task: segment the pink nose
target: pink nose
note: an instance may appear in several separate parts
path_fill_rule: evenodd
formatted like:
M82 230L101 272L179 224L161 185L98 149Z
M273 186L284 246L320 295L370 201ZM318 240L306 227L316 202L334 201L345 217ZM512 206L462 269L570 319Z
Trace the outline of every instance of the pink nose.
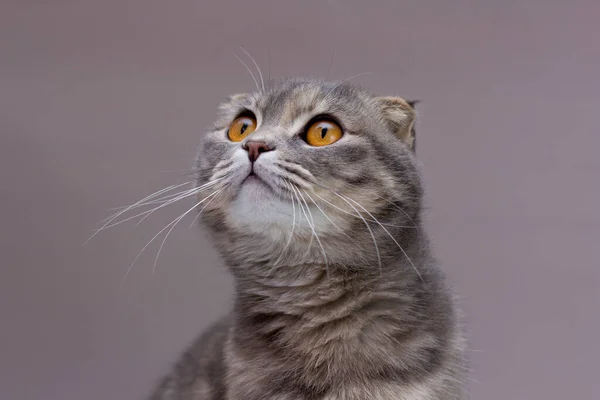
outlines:
M244 145L244 149L248 151L248 156L251 162L255 162L257 160L261 153L270 151L272 150L265 142L261 141L249 141Z

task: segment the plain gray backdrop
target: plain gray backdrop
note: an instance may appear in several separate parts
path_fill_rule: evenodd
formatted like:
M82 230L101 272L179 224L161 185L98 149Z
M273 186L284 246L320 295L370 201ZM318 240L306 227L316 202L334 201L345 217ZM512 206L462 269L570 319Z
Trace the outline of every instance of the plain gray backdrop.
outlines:
M252 89L253 81L233 53L245 59L240 44L256 58L266 76L327 76L334 47L336 52L328 78L341 79L368 71L353 81L380 94L419 99L418 151L427 181L427 221L438 256L460 295L468 318L473 372L470 382L473 400L599 399L600 393L600 66L599 34L600 4L597 0L327 1L247 1L3 0L0 6L0 400L72 400L137 399L146 394L189 341L231 305L231 279L199 228L189 228L192 216L173 230L152 273L159 241L148 247L119 288L128 266L149 239L191 203L168 207L136 226L134 220L106 231L81 247L111 208L131 203L160 188L185 181L182 171L191 167L198 138L213 119L218 103L230 94Z

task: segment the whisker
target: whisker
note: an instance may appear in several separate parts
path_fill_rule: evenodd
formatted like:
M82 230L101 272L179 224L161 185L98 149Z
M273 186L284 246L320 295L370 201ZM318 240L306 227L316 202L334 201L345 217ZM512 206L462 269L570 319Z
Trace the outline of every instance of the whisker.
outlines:
M136 207L140 204L155 197L174 189L178 188L192 182L190 181L180 184L176 185L172 185L168 187L155 192L147 196L135 203L129 206L126 206L123 210L118 212L111 217L109 217L107 222L97 230L96 230L94 234L85 241L83 245L87 244L90 240L94 238L97 234L108 226L113 221L121 215L126 212Z
M327 80L332 69L333 61L334 61L335 51L335 45L334 43L332 51L332 55L330 61L327 73L325 77L325 80Z
M314 195L332 207L338 210L339 211L351 216L356 217L356 215L333 204L319 195L315 192L313 190L313 195ZM404 228L411 229L415 227L411 226L407 226L384 223L384 225L391 226L389 227ZM333 192L334 191L322 185L317 185L331 192ZM369 219L365 219L361 214L360 218L362 218L370 222L376 222L376 221Z
M176 197L182 194L185 191L181 191L174 194L172 194L161 197L148 201L141 203L136 203L134 208L133 205L122 206L113 208L110 210L121 210L128 209L128 207L131 211L133 209L142 207L153 204L158 204L163 202L168 199ZM112 216L106 218L102 221L104 221L108 220L114 217Z
M139 217L144 216L141 220L136 223L136 226L140 224L148 217L153 213L158 210L162 208L172 204L183 199L194 195L200 192L213 186L216 182L211 182L209 187L208 184L181 192L174 198L170 200L163 202L161 205L150 210L145 211L106 226L100 229L108 229L126 222Z
M201 170L202 169L198 169L194 168L196 169L191 169L171 170L163 170L158 172L165 173L173 173L178 177L184 177L197 176L197 175Z
M309 207L304 198L300 192L299 189L295 189L297 193L305 204L307 212L311 215L310 216L311 221L308 220L308 218L305 212L305 216L315 238L321 248L323 255L326 267L327 272L329 275L328 261L325 249L321 241L316 232L314 225L314 220L311 212ZM312 220L312 225L311 223Z
M310 209L303 195L301 194L300 189L296 188L295 188L302 201L305 206L305 208L307 211L310 217L310 219L313 225L315 224L313 214L312 216L312 212L310 212Z
M179 196L187 192L192 191L197 189L195 188L191 188L193 189L188 189L184 191L179 192L165 196L161 197L157 199L142 203L136 206L135 208L138 208L150 205L157 204L161 204L169 200Z
M190 191L186 191L186 194L178 194L178 197L172 200L160 202L161 206L148 210L142 212L126 218L124 219L106 226L102 229L108 229L124 223L134 219L145 215L147 216L157 210L161 208L171 204L184 198L191 196L194 193L187 193ZM140 224L141 220L136 223L136 226Z
M136 225L136 226L140 224L153 213L159 209L174 203L178 201L198 193L213 186L217 183L224 179L224 178L218 178L198 187L192 189L186 194L169 201L164 204L149 211L148 214L143 217Z
M295 205L295 201L293 197L290 199L292 200L293 208L293 215L292 232L293 232L295 225L296 218ZM293 185L284 181L288 187L289 188ZM290 190L290 192L293 192L293 188L288 190ZM291 241L291 238L288 240Z
M294 235L296 222L296 209L294 196L291 196L290 198L292 202L293 216L292 226L290 234L286 243L286 244L282 250L280 255L276 261L275 260L274 265L277 265L281 260L284 256L289 246L290 245ZM284 181L285 185L289 187L290 184Z
M196 169L192 169L188 168L187 169L183 169L165 170L161 170L158 172L163 173L167 173L184 172L197 172L200 170Z
M267 47L268 65L268 81L270 81L271 71L271 59L270 50L270 46Z
M111 208L110 210L113 211L121 210L121 212L118 212L108 217L99 222L102 223L108 221L107 224L108 224L119 216L128 211L148 204L147 200L156 201L162 199L169 196L175 196L180 192L162 197L157 197L169 191L191 183L190 181L177 185L173 185L149 195L142 199L134 203L129 205Z
M374 196L386 202L405 215L413 225L413 227L419 231L418 227L415 222L406 211L405 212L402 208L392 201L380 195L374 194ZM354 184L348 183L345 185L357 187L358 188L359 186ZM394 226L392 225L387 225L390 226ZM420 234L419 232L417 233Z
M372 238L374 245L378 261L378 265L380 270L380 275L382 272L382 267L380 253L375 236L371 228L368 223L359 211L350 203L344 197L346 196L343 196L333 191L330 191L339 197L343 200L352 208L353 208L357 215L362 219L370 234Z
M158 198L158 199L139 204L135 208L145 207L146 206L156 204L160 204L170 199L172 199L182 194L184 192L180 192L173 194ZM119 209L125 208L127 207L119 207Z
M402 252L411 265L414 270L417 274L423 283L425 283L425 282L418 270L408 255L402 247L386 228L367 210L361 205L357 202L353 200L348 198L348 199L357 205L361 208L375 220L388 235L394 242Z
M220 189L207 196L203 200L199 202L193 207L184 213L174 221L176 221L167 232L160 245L154 262L152 273L156 272L155 271L156 267L160 254L165 243L170 234L179 222L190 212L203 202L210 198L211 199L202 209L198 215L199 216L204 209L223 189Z
M240 46L240 48L251 60L254 64L259 74L262 87L262 90L264 93L265 89L264 82L262 74L260 68L255 60L250 54L250 53Z
M127 211L155 204L162 204L167 205L171 204L170 201L174 202L179 200L188 194L199 189L197 188L192 188L172 194L168 195L143 203L138 204L134 207L132 207ZM153 210L148 210L134 216L121 221L111 225L105 227L108 228L129 220L133 219L139 216L143 215L152 211Z
M293 215L292 227L289 239L288 240L285 249L287 249L287 248L291 242L294 234L296 222L296 212L295 201L293 197L292 196Z
M223 178L227 177L230 173L231 171L235 169L235 165L232 163L227 165L220 168L220 169L213 173L209 179L210 181L214 181L214 180Z
M255 76L250 69L246 63L239 57L234 53L232 53L243 65L250 74L252 76L252 80L253 79L257 89L258 90L260 91L260 88Z
M194 225L199 218L206 207L211 203L213 199L217 198L219 193L220 194L223 190L224 189L220 189L217 191L217 195L206 204L204 206L199 212L190 225L190 229Z
M124 276L120 286L121 288L124 283L128 275L132 269L134 265L141 255L145 250L160 234L166 230L173 224L178 222L179 217L178 217L163 228L155 235L149 241L136 256L128 268ZM182 215L185 215L190 212L204 201L206 200L206 198L195 204L192 208L191 208Z
M308 206L305 201L303 203L299 196L299 192L298 188L292 185L292 186L297 192L296 197L301 207L302 212L303 212L306 217L307 212L310 217L310 222L308 219L307 222L311 228L311 231L314 229L314 218L312 217L312 213L309 213ZM309 253L312 246L315 235L311 233L311 235L309 243L307 249L307 254ZM312 223L313 225L310 224Z
M297 201L300 208L301 213L304 214L305 218L310 226L311 226L311 224L306 215L307 215L304 209L304 205L301 201L295 189L294 184L290 182L290 187L292 190L292 192ZM313 243L314 236L311 231L311 234L306 253L307 254L309 253Z
M323 97L323 101L325 101L330 94L339 87L348 81L357 77L365 75L369 75L373 73L370 72L362 72L364 73L357 74L343 80L327 92L325 96Z
M317 203L310 195L307 191L304 191L304 192L323 215L335 228L341 231L343 231L340 227L333 222L329 217L321 208Z
M276 166L293 175L310 183L315 181L314 177L309 171L294 163L282 160L275 161ZM301 182L307 189L308 185L304 182Z

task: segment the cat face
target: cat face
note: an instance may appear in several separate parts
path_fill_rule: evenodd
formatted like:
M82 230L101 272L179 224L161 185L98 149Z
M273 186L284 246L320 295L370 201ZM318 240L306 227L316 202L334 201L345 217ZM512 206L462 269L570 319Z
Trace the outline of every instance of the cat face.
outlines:
M262 92L234 95L220 107L220 113L212 129L202 138L197 158L198 186L207 186L200 194L204 214L214 227L256 238L278 240L292 236L296 239L335 237L365 231L367 224L377 231L383 224L406 224L419 209L421 186L412 150L414 139L414 111L410 104L399 98L376 97L347 83L330 83L307 80L288 80L270 85Z

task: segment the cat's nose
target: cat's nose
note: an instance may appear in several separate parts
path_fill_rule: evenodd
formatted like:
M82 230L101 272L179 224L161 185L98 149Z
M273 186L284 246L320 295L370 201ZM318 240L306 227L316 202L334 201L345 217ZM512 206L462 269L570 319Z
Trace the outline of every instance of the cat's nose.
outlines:
M274 150L266 143L262 141L249 141L244 144L243 148L248 151L248 156L251 162L255 162L262 153Z

